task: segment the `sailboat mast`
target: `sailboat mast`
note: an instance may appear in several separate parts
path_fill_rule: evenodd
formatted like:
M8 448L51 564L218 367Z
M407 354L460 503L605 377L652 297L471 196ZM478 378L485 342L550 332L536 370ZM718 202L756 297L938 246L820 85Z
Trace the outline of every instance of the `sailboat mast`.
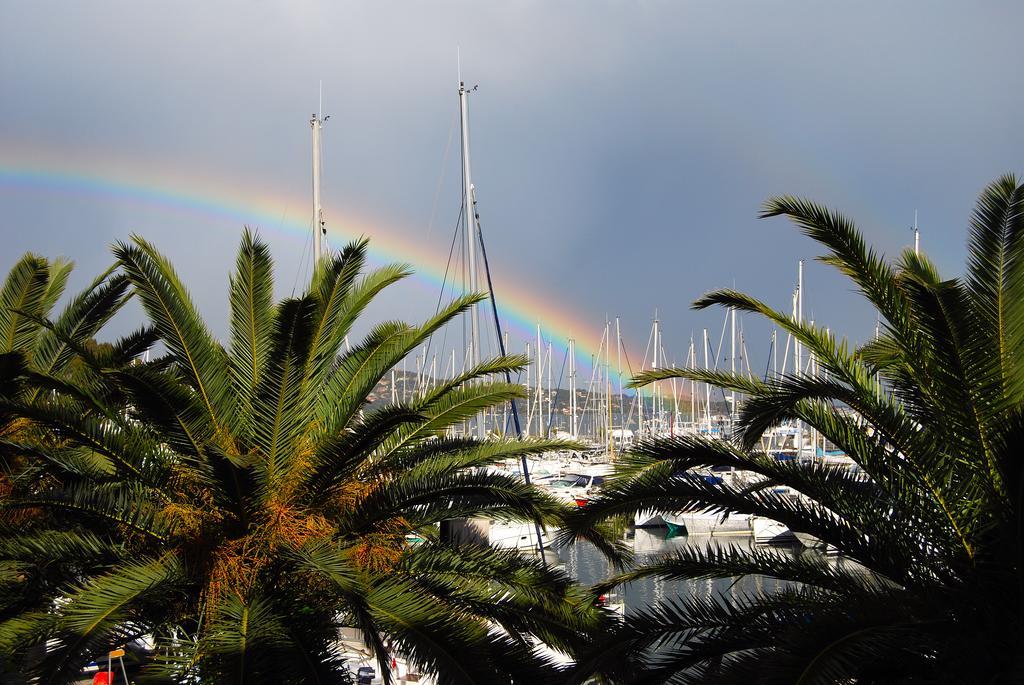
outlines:
M709 383L705 383L705 402L706 424L708 435L710 435L712 430L711 409L711 402L710 397L711 391ZM708 331L705 327L703 330L703 344L704 366L705 371L709 371L708 340Z
M555 396L555 392L553 386L553 360L552 343L549 338L547 349L547 384L548 392L547 396L548 412L545 433L549 435L553 423L554 409L553 404Z
M915 255L919 255L920 236L918 222L918 211L915 209L914 224L913 228L914 234L914 249Z
M622 348L622 342L620 324L620 320L618 316L615 317L616 343L616 362L617 384L617 389L619 404L619 425L621 429L626 430L625 419L623 415L625 403L623 399L622 376L622 362L621 358Z
M536 341L537 346L535 370L536 374L536 396L535 403L538 420L538 435L546 438L543 417L543 379L544 359L540 323L536 324Z
M576 396L576 379L575 340L571 337L568 342L569 346L569 364L570 368L569 373L570 395L570 431L572 439L576 439L577 435Z
M611 332L610 323L606 317L605 334L606 339L604 372L605 380L604 387L605 387L607 434L606 444L609 454L614 458L615 450L613 437L612 398L612 388L610 378L610 372Z
M803 260L799 260L798 265L798 277L796 303L797 303L797 324L802 326L803 320L803 268L804 264ZM803 369L803 364L802 345L799 338L794 338L794 345L795 375L798 377L802 375Z
M661 418L658 405L659 389L657 381L652 384L652 436L661 430L659 422ZM657 371L659 367L658 351L659 337L659 322L657 310L656 309L653 324L652 336L653 348L651 371Z
M530 385L531 387L531 372L530 368L531 350L531 343L526 340L525 347L525 355L527 360L527 364L525 376L526 402L526 422L524 436L529 437L531 432L533 412L531 405L532 399Z
M468 115L468 91L460 79L459 90L463 163L464 201L464 214L469 245L468 253L469 287L475 293L480 291L477 273L476 254L479 240L475 209L474 190L471 174ZM471 362L474 367L480 364L480 327L479 308L475 303L470 310L471 326ZM485 435L484 416L482 412L477 421L477 437L483 439Z
M803 321L803 272L804 263L801 258L798 264L797 307L797 321L798 325L802 325ZM795 370L795 374L798 378L803 376L803 347L798 338L794 337L794 349L796 366ZM803 449L803 421L797 421L796 446L796 456L798 460L802 457Z
M321 138L322 126L328 117L322 117L322 82L320 92L320 99L317 113L313 114L310 121L312 132L312 206L314 241L313 248L313 260L314 270L322 255L322 238L326 231L321 202Z
M697 395L695 379L690 378L690 391L691 399L690 406L691 410L690 415L690 422L695 432L698 426L697 422L696 401ZM689 368L694 371L697 368L696 361L696 356L694 336L691 331L691 338L688 358L689 364Z
M735 376L736 367L735 363L736 359L736 312L735 308L730 308L730 372ZM735 421L736 409L736 394L735 389L732 389L730 397L730 431Z

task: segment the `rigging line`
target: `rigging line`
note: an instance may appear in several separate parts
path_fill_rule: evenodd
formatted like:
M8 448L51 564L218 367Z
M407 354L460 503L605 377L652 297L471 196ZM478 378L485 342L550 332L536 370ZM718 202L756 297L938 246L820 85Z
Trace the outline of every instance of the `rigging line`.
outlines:
M309 232L303 246L303 250L297 270L291 293L291 296L294 297L300 275L305 274L307 254L311 253L311 249L313 238L313 233Z
M623 344L622 348L622 352L627 364L627 370L632 378L633 372L631 366L631 364L629 360L628 353L625 346Z
M610 331L606 328L604 333L602 333L601 341L596 355L591 355L591 376L587 386L587 390L581 415L585 416L590 404L591 397L594 392L597 381L600 364L600 355L604 350L605 338L610 335ZM595 398L595 406L597 401Z
M764 381L767 382L769 377L769 372L771 368L772 357L776 343L775 338L777 336L773 336L770 343L769 347L768 358L766 363L766 367L764 375Z
M564 377L564 373L568 356L568 348L567 346L563 359L559 376L558 383L556 387L554 396L550 401L551 410L549 413L547 429L547 433L550 437L554 416L554 409L557 405L558 398L561 391L561 384Z
M428 241L431 235L435 219L440 196L446 174L447 165L447 161L450 152L454 129L458 116L458 110L453 110L452 120L450 126L446 145L443 157L437 185L435 190L430 217L428 224L426 235Z
M630 410L623 425L624 429L632 419L637 400L640 398L640 388L634 388L634 396L630 404ZM622 345L622 352L627 364L627 369L632 380L633 373L625 345ZM620 410L620 416L621 414L621 408ZM620 397L620 402L622 401Z
M516 373L515 380L515 385L523 385L522 378L524 371L522 368ZM505 422L504 427L504 432L507 436L510 424L513 420L511 413L510 413Z
M506 353L496 302L496 298L492 280L488 257L481 230L479 234L479 240L488 289L500 353L504 357ZM537 537L537 546L541 564L547 566L544 557L544 546L540 522L534 521L535 533ZM513 398L510 402L517 438L522 438L522 431L516 402ZM529 486L531 482L527 458L524 453L521 457L521 466L525 483ZM511 375L507 368L504 374L507 383L511 384Z
M718 353L724 354L724 334L728 321L728 313L727 313L720 342L718 351L716 351L712 342L708 339L708 344L711 348L712 353L712 357L715 361L715 365L713 370L718 371ZM723 403L729 404L728 403L727 397L725 389L719 386L713 386L715 392L719 392L721 394ZM722 364L724 373L724 359Z
M715 365L715 369L717 370L719 366L719 361L718 354L722 354L723 356L721 360L722 367L724 368L724 336L727 329L728 329L730 310L727 309L724 318L722 331L720 337L718 352L714 355Z
M439 310L446 286L448 271L454 254L455 244L458 234L458 224L456 224L455 230L450 248L448 260L446 267L446 271L435 313ZM450 325L445 325L442 337L441 349L443 354L447 349L447 341ZM433 333L428 340L428 350L432 345ZM453 366L453 379L455 375L455 370ZM454 287L451 289L454 291Z
M459 225L461 222L464 209L460 204L460 209L451 244L437 303L435 309L435 317L439 312L441 303L443 299L450 267L452 262L456 240L459 234ZM429 354L434 333L431 333L427 340L425 348L425 355ZM446 347L447 333L447 325L446 325L441 347L443 351Z

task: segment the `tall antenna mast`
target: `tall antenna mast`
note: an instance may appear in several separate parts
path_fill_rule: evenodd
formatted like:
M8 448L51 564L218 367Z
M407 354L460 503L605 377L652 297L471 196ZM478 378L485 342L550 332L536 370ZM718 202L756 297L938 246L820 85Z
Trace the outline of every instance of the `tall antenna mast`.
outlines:
M321 80L319 94L318 111L311 116L310 124L312 131L312 197L314 244L313 251L314 257L313 262L314 270L322 257L322 238L326 235L326 231L321 202L321 133L323 124L331 117L322 117L322 82Z
M463 161L464 201L464 214L469 245L468 254L469 287L475 293L480 291L477 274L476 254L479 241L479 227L475 204L475 190L472 182L470 162L468 111L468 91L461 79L459 85L459 94L461 118L461 130ZM471 361L474 366L480 364L480 323L478 306L474 304L471 308ZM477 422L477 436L481 439L485 438L484 416L482 412ZM539 359L541 352L539 346L537 352Z
M914 222L913 230L914 232L914 247L915 255L919 255L919 241L920 236L918 224L918 210L915 209Z

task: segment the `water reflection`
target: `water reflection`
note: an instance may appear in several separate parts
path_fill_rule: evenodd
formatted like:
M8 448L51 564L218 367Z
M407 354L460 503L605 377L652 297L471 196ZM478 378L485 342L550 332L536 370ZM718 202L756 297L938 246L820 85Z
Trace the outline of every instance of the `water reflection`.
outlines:
M665 600L695 596L736 598L743 593L759 592L772 593L784 586L785 582L761 576L748 576L740 579L666 580L659 578L644 578L618 589L618 593L625 603L627 613ZM712 536L669 536L666 529L637 529L626 534L626 543L632 545L637 565L641 565L660 555L688 547L721 549L731 547L750 550L754 544L751 536L716 537ZM609 577L615 573L605 558L590 543L578 543L558 551L559 557L565 565L566 571L583 584L593 584ZM800 548L782 548L793 554L814 553Z

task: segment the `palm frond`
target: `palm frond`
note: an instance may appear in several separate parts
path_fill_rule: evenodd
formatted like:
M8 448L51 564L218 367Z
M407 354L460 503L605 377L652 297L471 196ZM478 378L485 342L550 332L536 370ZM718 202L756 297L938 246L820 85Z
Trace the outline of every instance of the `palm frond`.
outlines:
M54 645L52 640L47 654L38 667L36 676L39 683L62 683L79 673L83 662L87 661L98 652L97 646L124 642L126 637L144 632L151 617L139 607L143 599L171 591L182 578L183 568L175 557L162 557L133 563L122 563L108 573L90 578L79 585L70 589L66 596L66 602L57 610L59 637Z
M169 532L161 519L159 510L153 503L154 491L141 486L98 486L91 484L74 484L62 488L43 491L6 501L0 501L0 511L39 508L56 511L65 511L74 516L95 520L101 525L123 526L129 531L154 541L166 541Z
M333 367L338 353L356 318L382 290L411 273L405 265L388 265L358 278L365 265L368 242L363 239L348 244L338 256L323 262L315 275L311 293L318 303L315 326L313 331L308 365L304 371L304 383L317 387L321 385Z
M576 449L581 449L580 444L572 441L534 438L514 439L495 439L483 441L466 437L443 436L424 441L374 461L371 467L371 473L386 474L392 472L412 470L422 464L436 465L446 472L454 472L462 469L486 466L503 461L517 460L523 457Z
M470 295L457 298L441 309L435 315L419 326L391 322L376 327L364 342L343 356L334 372L328 380L321 398L318 414L326 417L324 430L330 436L345 426L357 413L364 399L386 373L437 330L481 300L482 296Z
M304 489L313 499L325 496L332 488L366 467L367 458L378 449L381 443L399 426L420 421L423 417L417 412L403 405L389 405L370 413L356 424L333 438L324 441L317 450L312 464L304 477Z
M464 386L439 394L432 394L414 406L425 415L425 420L417 425L401 428L383 445L380 453L382 459L387 459L407 446L425 438L441 435L452 427L470 419L485 410L524 397L524 391L521 385L509 383L493 382Z
M486 515L498 518L554 522L564 514L564 505L549 495L513 476L495 473L477 472L460 472L452 474L421 476L402 474L381 484L358 502L339 524L341 533L350 536L372 531L383 522L402 518L412 530L448 519Z
M410 549L403 558L399 571L432 595L451 605L457 610L487 616L500 624L509 635L521 640L533 634L550 645L568 652L578 650L586 633L601 631L611 619L596 606L596 594L579 587L567 574L512 550L499 551L486 547L452 547L435 544L423 544Z
M304 388L302 376L309 352L317 302L308 298L286 300L279 305L272 337L272 349L265 372L255 395L252 408L254 444L260 453L256 473L262 488L269 493L278 485L279 481L289 470L290 462L297 454L300 442L311 420L312 394Z
M196 309L188 292L170 262L145 240L136 236L131 244L119 243L115 245L114 254L130 279L151 322L182 372L200 396L214 424L227 426L231 425L234 404L225 351L212 336Z
M70 275L74 267L74 261L59 257L49 262L49 280L44 294L40 301L39 312L41 316L47 317L64 292Z
M878 253L868 246L860 232L852 222L840 214L809 201L789 196L771 198L765 204L760 217L786 216L792 221L807 235L827 248L830 252L820 260L833 266L853 281L868 300L874 305L897 336L912 337L913 326L896 284L895 272Z
M259 240L258 236L246 228L243 234L236 261L235 272L230 278L230 369L232 385L239 407L239 417L247 416L252 399L261 381L261 371L271 347L270 334L273 314L272 305L273 289L272 260L268 246Z
M26 350L30 347L38 325L24 315L37 316L43 315L42 307L50 284L51 274L50 264L43 258L27 253L12 267L0 289L0 352L10 352L16 350Z
M80 345L91 338L118 312L125 302L129 283L124 275L112 275L109 269L96 279L69 303L54 322L53 327L41 333L34 347L32 356L34 369L45 374L59 374L72 357L75 351L72 342Z
M44 530L16 535L11 535L0 538L0 558L31 561L44 560L49 563L65 560L70 561L80 561L84 559L104 559L116 556L119 550L107 540L89 531Z
M279 669L283 664L273 657L290 643L285 625L285 617L278 615L270 603L262 598L256 597L244 599L232 593L219 607L204 635L200 646L213 657L205 664L203 669L208 677L240 683L279 683Z
M110 373L131 403L133 413L147 425L155 429L166 444L185 457L201 458L205 455L207 443L213 438L215 431L199 397L173 376L145 366L137 366Z
M757 547L750 549L733 545L713 545L709 543L702 547L686 547L653 559L639 568L618 575L600 584L601 589L608 588L650 577L657 577L665 580L735 578L746 576L766 577L815 587L839 594L858 596L868 593L884 592L895 587L883 578L851 565L839 565L817 554L801 554L769 547Z
M1004 388L1004 398L1019 398L1024 392L1024 313L1020 305L1024 296L1024 189L1013 175L1006 175L989 185L982 193L970 222L967 271L966 276L975 309L982 323L984 335L989 339L998 356Z

